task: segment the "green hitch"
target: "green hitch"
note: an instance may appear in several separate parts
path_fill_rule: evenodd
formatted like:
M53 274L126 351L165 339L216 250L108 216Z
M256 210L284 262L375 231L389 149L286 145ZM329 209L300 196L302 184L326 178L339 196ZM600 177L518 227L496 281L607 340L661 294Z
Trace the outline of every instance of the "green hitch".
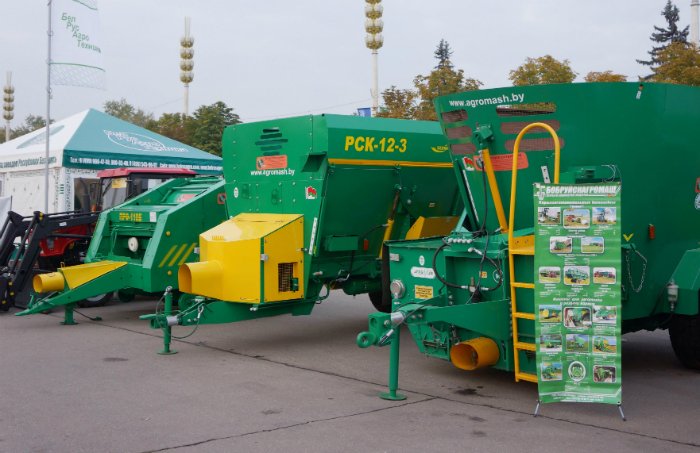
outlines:
M73 311L75 304L71 303L64 306L64 321L60 324L65 325L75 325L79 324L74 320L74 311Z
M405 400L407 396L397 393L398 387L399 356L400 342L400 335L401 325L399 324L388 331L379 341L380 345L389 341L391 342L390 349L390 362L388 384L389 392L380 393L379 397L386 400L397 401Z
M165 303L164 314L166 322L163 325L163 336L164 348L157 354L164 355L170 355L175 354L178 352L171 349L172 329L172 325L177 324L177 317L172 316L172 301L173 297L172 292L172 287L168 286L165 291L164 295Z

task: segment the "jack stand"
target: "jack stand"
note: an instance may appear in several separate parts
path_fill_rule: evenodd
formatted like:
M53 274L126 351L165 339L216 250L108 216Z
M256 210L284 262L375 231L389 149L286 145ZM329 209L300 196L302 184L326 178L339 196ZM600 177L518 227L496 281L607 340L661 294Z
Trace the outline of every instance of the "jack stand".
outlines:
M164 297L165 303L164 313L166 320L165 324L163 327L163 338L164 346L163 350L158 352L159 355L170 355L178 353L170 349L172 333L171 332L171 327L168 322L168 318L172 315L172 287L168 286L165 291Z
M400 335L401 325L394 327L395 332L394 337L391 341L390 354L389 383L388 381L389 388L389 392L380 393L380 398L393 401L399 401L407 399L405 395L397 393L398 385L399 354L400 340Z
M60 323L63 325L75 325L79 324L74 320L74 311L73 313L74 304L67 304L64 308L64 321Z
M539 415L540 403L541 403L539 399L537 399L536 402L536 407L534 412L533 417L537 417Z
M618 404L618 409L621 417L623 421L626 421L626 419L625 415L623 411L622 404Z

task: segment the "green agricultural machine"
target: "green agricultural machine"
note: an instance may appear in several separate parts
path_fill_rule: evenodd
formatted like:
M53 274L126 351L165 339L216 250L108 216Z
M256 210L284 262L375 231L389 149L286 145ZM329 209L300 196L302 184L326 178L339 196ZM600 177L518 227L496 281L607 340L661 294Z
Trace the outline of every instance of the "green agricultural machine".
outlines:
M700 88L673 85L622 83L586 83L471 91L436 99L437 114L448 141L454 172L465 207L455 230L443 237L388 242L392 312L370 314L369 330L358 335L358 346L391 345L389 391L384 397L397 398L400 327L405 324L421 352L467 370L490 366L514 373L516 381L537 381L535 359L533 270L533 183L555 180L570 184L620 181L622 185L623 240L622 253L622 332L669 328L673 349L683 365L700 369L700 248L700 161L697 154L700 135ZM559 140L560 152L556 152L555 137Z
M195 326L206 324L234 322L283 314L306 315L335 288L351 295L367 293L378 310L389 311L388 281L383 283L382 263L390 258L381 248L385 240L415 238L447 234L456 224L462 205L444 137L438 123L430 122L328 115L291 118L230 126L223 133L223 150L226 200L230 219L200 234L198 262L183 263L179 271L179 289L185 294L180 299L177 312L172 312L167 297L164 312L141 317L151 321L152 328L165 328L165 352L169 351L169 328L174 325Z
M224 180L214 176L172 179L120 205L101 213L86 255L85 264L60 268L55 272L36 275L34 279L34 290L42 296L34 296L25 310L16 314L20 316L37 313L63 306L65 311L64 324L74 324L73 311L76 303L86 298L116 290L121 301L130 301L137 293L161 293L167 288L178 288L177 277L178 266L197 259L197 240L199 233L226 219Z

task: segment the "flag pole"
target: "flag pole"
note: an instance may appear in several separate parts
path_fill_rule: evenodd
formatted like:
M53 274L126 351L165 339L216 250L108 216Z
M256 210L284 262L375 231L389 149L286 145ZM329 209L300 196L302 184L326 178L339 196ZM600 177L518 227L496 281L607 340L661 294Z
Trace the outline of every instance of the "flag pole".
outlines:
M51 66L52 62L51 58L52 30L52 26L51 22L52 16L52 0L48 0L48 29L47 33L48 43L47 47L48 51L47 68L47 85L46 89L47 93L46 112L46 132L45 141L46 147L45 152L44 197L45 195L44 212L49 213L49 163L50 141L50 132L49 128L50 124L51 87Z

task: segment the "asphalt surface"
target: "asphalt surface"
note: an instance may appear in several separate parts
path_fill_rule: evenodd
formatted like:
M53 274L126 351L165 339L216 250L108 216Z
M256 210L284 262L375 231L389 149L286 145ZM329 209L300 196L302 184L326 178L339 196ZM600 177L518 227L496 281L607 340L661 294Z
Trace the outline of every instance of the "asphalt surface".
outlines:
M193 336L173 343L178 355L156 355L162 346L160 335L137 317L153 311L155 302L144 300L85 310L104 319L98 323L76 316L78 326L61 326L61 313L20 318L0 313L0 383L0 452L406 452L414 451L477 452L579 452L700 451L700 373L683 369L675 359L666 332L643 332L623 336L623 405L628 421L621 421L615 406L586 404L550 404L542 407L540 418L532 417L537 395L535 384L514 382L510 373L489 369L471 373L462 371L445 362L422 356L407 333L403 335L399 386L409 399L393 403L376 397L386 386L389 348L360 349L354 344L357 333L366 329L367 315L372 309L367 298L334 294L308 317L283 316L235 324L201 326ZM186 335L191 328L176 327L174 335Z

